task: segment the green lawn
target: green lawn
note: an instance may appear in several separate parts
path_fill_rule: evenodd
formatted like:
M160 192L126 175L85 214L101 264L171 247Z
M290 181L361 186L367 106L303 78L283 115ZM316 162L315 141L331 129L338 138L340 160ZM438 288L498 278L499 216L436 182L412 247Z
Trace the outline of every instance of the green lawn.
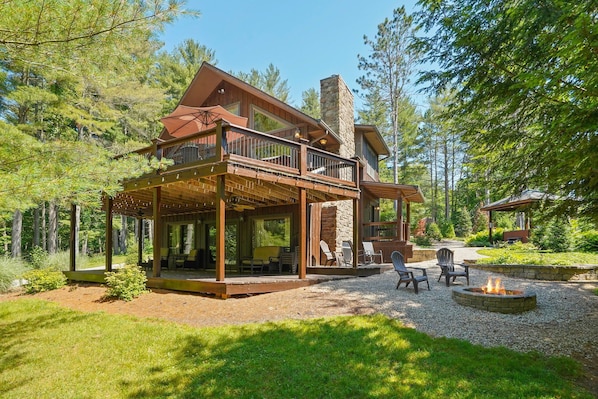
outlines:
M488 349L451 339L434 339L382 316L348 317L199 329L167 322L100 313L85 313L68 310L50 302L27 298L0 303L0 398L374 398L593 398L570 382L580 371L579 365L568 358L548 358L537 354L521 354L503 348Z

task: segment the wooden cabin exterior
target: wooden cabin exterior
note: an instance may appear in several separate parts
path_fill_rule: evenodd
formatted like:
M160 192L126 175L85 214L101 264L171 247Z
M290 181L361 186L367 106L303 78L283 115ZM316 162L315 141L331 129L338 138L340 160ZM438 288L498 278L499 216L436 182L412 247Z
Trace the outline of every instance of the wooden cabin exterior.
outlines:
M335 75L321 82L322 120L317 120L205 62L180 101L179 106L198 107L220 106L231 114L245 118L247 126L236 125L223 117L216 117L206 129L179 134L176 129L164 129L159 139L137 153L168 160L168 166L158 172L124 182L124 189L113 198L106 198L107 237L111 236L112 214L121 214L142 219L152 219L154 224L153 258L149 266L153 279L160 279L163 269L173 270L180 266L212 271L215 283L225 282L228 276L249 270L247 274L296 274L299 281L306 281L306 274L320 271L320 239L326 240L334 251L344 239L358 244L363 240L370 241L383 250L387 262L392 250L401 250L407 258L411 256L409 238L409 207L411 202L424 202L417 186L380 183L378 173L378 157L389 155L389 150L375 126L354 124L353 95L340 77ZM275 264L266 270L248 262L257 247L279 246L281 250ZM397 222L379 223L379 198L398 200ZM112 270L111 248L107 248L106 269ZM275 240L268 236L268 229L279 229ZM357 256L352 269L358 270ZM189 261L191 250L195 256Z

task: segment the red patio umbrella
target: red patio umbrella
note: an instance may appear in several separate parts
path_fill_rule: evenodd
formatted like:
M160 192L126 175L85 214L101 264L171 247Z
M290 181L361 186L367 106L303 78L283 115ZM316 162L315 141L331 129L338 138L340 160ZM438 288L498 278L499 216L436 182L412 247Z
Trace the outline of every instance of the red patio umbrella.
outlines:
M247 127L247 118L236 115L228 111L219 105L204 107L195 107L179 105L172 113L162 118L161 121L167 130L160 135L160 139L178 138L213 128L216 120L223 119L232 124L243 127Z

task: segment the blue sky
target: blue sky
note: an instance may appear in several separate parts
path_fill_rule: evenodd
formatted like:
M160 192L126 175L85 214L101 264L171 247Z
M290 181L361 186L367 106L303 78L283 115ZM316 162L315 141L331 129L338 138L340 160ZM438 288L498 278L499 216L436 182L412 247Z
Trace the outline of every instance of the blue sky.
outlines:
M291 93L291 104L300 105L302 92L310 88L319 90L320 80L338 73L351 89L359 89L356 79L363 74L358 68L357 54L367 55L370 49L362 43L364 34L373 39L379 25L386 18L392 18L393 10L403 5L409 14L415 10L415 0L394 1L380 0L234 0L217 1L187 0L187 8L199 10L202 15L198 18L182 18L167 27L161 38L165 43L165 49L169 50L187 38L191 38L215 51L217 66L225 71L248 72L253 68L263 72L270 63L280 70L282 78L287 80ZM419 95L413 97L420 106L425 101L423 96ZM356 96L355 101L356 108L361 107L361 102Z

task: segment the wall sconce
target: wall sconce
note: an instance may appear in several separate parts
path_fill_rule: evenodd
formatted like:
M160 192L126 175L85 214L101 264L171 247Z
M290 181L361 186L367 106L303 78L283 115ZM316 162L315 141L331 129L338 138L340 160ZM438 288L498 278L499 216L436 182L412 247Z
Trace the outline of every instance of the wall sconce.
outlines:
M294 137L297 139L301 138L301 132L299 128L296 128L295 132L294 133Z
M198 224L201 224L199 225L203 224L203 220L202 219L199 219L197 220Z
M244 220L244 216L242 215L241 214L239 218L240 222L243 222Z
M380 210L380 206L376 206L374 207L375 211L379 211Z
M225 89L224 88L220 88L216 91L220 94L223 95L225 93Z

